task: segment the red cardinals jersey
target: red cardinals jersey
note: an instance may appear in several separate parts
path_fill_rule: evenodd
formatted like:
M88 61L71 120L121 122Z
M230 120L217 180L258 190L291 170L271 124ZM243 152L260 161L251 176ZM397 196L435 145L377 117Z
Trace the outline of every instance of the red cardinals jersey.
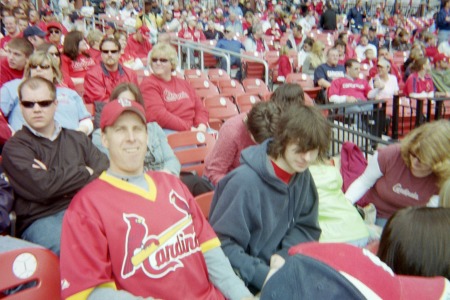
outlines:
M93 288L102 285L125 290L137 296L167 299L223 299L223 295L209 281L207 267L202 253L220 246L220 242L186 187L174 176L161 172L150 172L144 176L149 188L148 192L134 185L105 173L88 185L75 196L65 214L62 231L61 256L62 296L71 299L86 298Z
M332 81L332 83L328 91L328 96L330 97L333 95L339 95L352 96L359 100L367 100L367 94L371 89L367 81L363 79L355 79L353 80L347 77L341 77L343 78L338 78Z

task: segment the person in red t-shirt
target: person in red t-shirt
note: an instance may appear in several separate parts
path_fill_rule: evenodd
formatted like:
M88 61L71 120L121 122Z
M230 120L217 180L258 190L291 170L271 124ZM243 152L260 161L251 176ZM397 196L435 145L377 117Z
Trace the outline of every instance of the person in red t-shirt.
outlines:
M95 60L89 55L88 51L89 47L84 37L82 32L78 31L72 31L65 37L61 68L63 73L68 75L72 80L75 85L84 83L84 78L87 71L95 65Z
M279 28L278 29L278 25L276 22L274 17L271 17L269 21L270 25L270 28L267 29L265 33L266 35L273 36L274 38L274 40L280 40L281 36L281 32Z
M328 95L330 102L338 103L342 103L347 102L351 103L359 101L367 101L368 98L373 98L371 93L369 93L371 90L367 80L359 78L360 70L360 64L356 59L350 59L345 62L346 77L338 78L332 81L331 85L328 91Z
M8 124L1 110L0 111L0 153L3 146L10 137L11 137L12 133L11 129Z
M23 38L13 38L8 44L8 54L7 58L2 58L0 61L0 87L2 87L5 83L14 79L22 78L23 76L25 65L27 64L29 56L33 53L33 46L27 39Z
M408 78L405 84L404 91L405 95L409 97L419 99L423 99L432 98L436 96L445 96L445 92L443 93L439 92L435 92L435 87L431 75L428 74L431 68L430 63L428 58L424 57L415 60L411 68L413 72Z
M196 42L206 40L206 37L202 31L197 29L197 21L196 17L192 16L191 16L187 18L187 22L188 26L180 30L178 34L178 37L184 39ZM189 65L188 68L195 68L195 54L192 48L189 52L190 67ZM182 49L183 53L187 53L187 49L183 47Z

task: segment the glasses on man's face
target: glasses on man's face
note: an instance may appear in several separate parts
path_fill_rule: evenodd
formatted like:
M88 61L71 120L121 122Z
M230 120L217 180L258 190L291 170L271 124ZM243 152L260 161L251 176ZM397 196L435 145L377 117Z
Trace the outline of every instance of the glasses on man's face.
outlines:
M377 65L377 68L383 68L383 66L381 65Z
M167 63L169 60L165 58L153 58L150 60L154 63L157 63L158 61L162 63Z
M35 101L28 101L22 100L24 101L20 101L21 105L26 108L34 108L35 104L37 104L42 108L46 108L50 106L55 100L51 100Z
M43 70L47 70L48 69L52 66L48 65L42 64L39 65L35 64L31 64L29 65L30 69L37 69L38 67Z
M104 54L110 54L108 53L112 54L116 54L120 51L118 50L102 50L100 51Z
M56 30L49 30L49 34L60 34L61 32L62 31Z

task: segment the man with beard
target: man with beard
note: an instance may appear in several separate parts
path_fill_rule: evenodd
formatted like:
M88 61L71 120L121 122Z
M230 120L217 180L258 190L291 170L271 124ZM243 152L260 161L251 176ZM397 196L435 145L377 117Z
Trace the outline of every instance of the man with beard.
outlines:
M107 102L113 89L119 84L125 82L129 82L138 85L137 76L135 72L125 68L119 63L121 46L117 40L113 38L105 38L100 42L101 60L100 64L94 67L91 71L86 74L84 84L85 91L84 96L85 103L93 103L97 101L102 102Z

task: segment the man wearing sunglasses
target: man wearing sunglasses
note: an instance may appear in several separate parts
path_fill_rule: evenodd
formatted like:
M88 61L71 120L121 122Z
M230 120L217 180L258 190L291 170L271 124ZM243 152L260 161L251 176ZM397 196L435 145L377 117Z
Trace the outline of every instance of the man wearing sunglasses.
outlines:
M56 22L49 22L47 25L47 37L48 41L56 46L60 52L62 52L63 46L61 40L62 42L63 30L64 32L63 27L60 23Z
M19 104L26 123L4 146L2 154L3 159L2 163L15 193L15 204L14 209L17 215L17 232L21 238L44 246L59 255L62 219L66 209L76 193L108 167L108 158L96 148L84 133L63 128L54 119L57 105L56 94L56 89L53 83L40 77L32 77L21 83L18 88Z
M135 72L124 67L119 63L121 46L119 42L115 39L109 37L104 39L100 42L101 60L100 64L91 69L86 75L84 81L84 89L85 87L84 99L86 103L103 102L109 102L109 98L112 91L115 87L121 83L126 82L132 83L138 86L137 76Z

